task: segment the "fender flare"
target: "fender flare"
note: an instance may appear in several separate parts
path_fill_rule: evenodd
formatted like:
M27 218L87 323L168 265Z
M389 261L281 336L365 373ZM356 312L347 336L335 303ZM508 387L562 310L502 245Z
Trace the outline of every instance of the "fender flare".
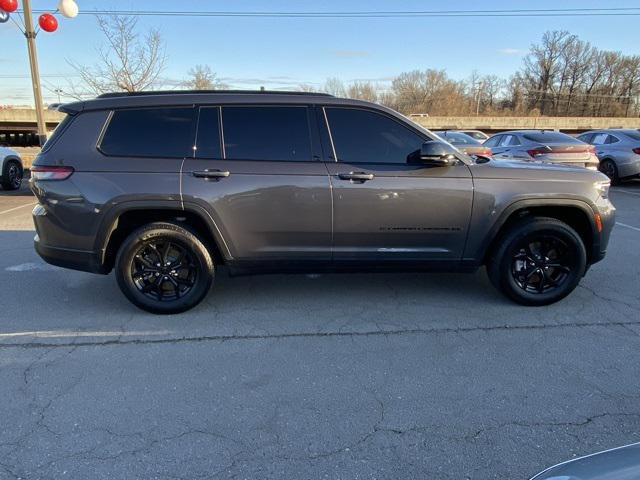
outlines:
M135 210L160 210L189 212L196 215L202 219L207 226L210 233L225 260L232 260L233 258L228 245L215 221L206 209L197 204L187 203L183 205L179 201L165 200L131 200L118 203L107 210L98 228L94 245L94 251L97 257L97 261L100 266L104 266L106 253L109 242L113 233L118 227L119 219L123 214Z
M587 216L591 229L594 249L599 248L600 240L595 221L595 210L589 203L583 200L563 198L542 198L540 199L528 199L518 200L508 205L502 212L498 218L491 227L478 250L472 258L475 258L479 263L483 262L488 252L489 246L495 241L501 230L507 222L510 217L517 211L529 208L542 207L567 207L580 209Z

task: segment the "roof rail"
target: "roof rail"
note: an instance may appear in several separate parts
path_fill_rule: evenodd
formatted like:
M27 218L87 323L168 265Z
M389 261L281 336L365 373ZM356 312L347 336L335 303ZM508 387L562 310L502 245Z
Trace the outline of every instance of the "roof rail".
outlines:
M105 93L97 96L98 99L105 98L128 97L162 95L175 95L198 94L218 94L222 95L227 94L254 94L287 95L314 96L323 96L332 97L334 96L327 93L306 92L296 91L251 90L158 90L156 91L120 92Z

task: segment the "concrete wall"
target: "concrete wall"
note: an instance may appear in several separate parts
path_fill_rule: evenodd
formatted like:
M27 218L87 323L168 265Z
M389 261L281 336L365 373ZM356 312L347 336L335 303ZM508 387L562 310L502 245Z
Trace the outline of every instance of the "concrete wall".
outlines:
M500 117L478 116L456 117L434 116L432 117L409 117L414 121L429 129L475 129L487 132L496 132L514 129L554 129L571 132L580 132L595 129L618 128L627 128L640 129L640 118L594 117Z
M503 117L481 116L464 116L460 117L448 116L416 117L411 117L411 119L429 129L476 129L491 133L514 129L551 129L564 131L568 133L578 133L593 129L618 128L627 128L640 129L640 118L590 117ZM33 135L36 131L35 111L31 109L0 109L0 140L7 142L11 141L24 146L37 145L37 138ZM45 115L48 130L52 131L64 116L61 112L46 110ZM17 139L18 132L22 139L20 144ZM10 138L7 134L13 134Z

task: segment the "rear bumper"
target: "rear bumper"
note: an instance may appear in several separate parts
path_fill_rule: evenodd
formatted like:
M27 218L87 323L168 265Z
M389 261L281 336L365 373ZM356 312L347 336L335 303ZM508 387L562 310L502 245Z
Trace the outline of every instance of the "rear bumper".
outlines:
M90 251L85 251L54 247L42 244L40 238L37 234L34 238L34 247L39 256L46 262L56 266L93 273L105 273L99 264L95 253Z
M640 175L640 156L637 156L638 160L625 163L620 163L617 165L618 169L618 174L620 178L631 177L638 175Z

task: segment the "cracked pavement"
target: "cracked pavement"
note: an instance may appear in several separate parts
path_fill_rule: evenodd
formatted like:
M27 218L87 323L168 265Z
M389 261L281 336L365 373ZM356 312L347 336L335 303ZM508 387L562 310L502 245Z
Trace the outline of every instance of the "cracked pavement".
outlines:
M576 456L640 440L640 379L636 373L640 358L639 231L617 225L606 260L594 266L572 295L554 306L526 309L510 303L493 290L482 271L472 275L430 275L412 274L228 277L222 269L207 301L193 311L173 317L156 317L136 310L121 295L112 276L103 277L44 266L32 249L29 212L30 195L4 197L0 192L0 211L13 209L0 223L0 479L46 479L337 478L525 479L545 467ZM611 190L619 222L640 228L640 181Z

